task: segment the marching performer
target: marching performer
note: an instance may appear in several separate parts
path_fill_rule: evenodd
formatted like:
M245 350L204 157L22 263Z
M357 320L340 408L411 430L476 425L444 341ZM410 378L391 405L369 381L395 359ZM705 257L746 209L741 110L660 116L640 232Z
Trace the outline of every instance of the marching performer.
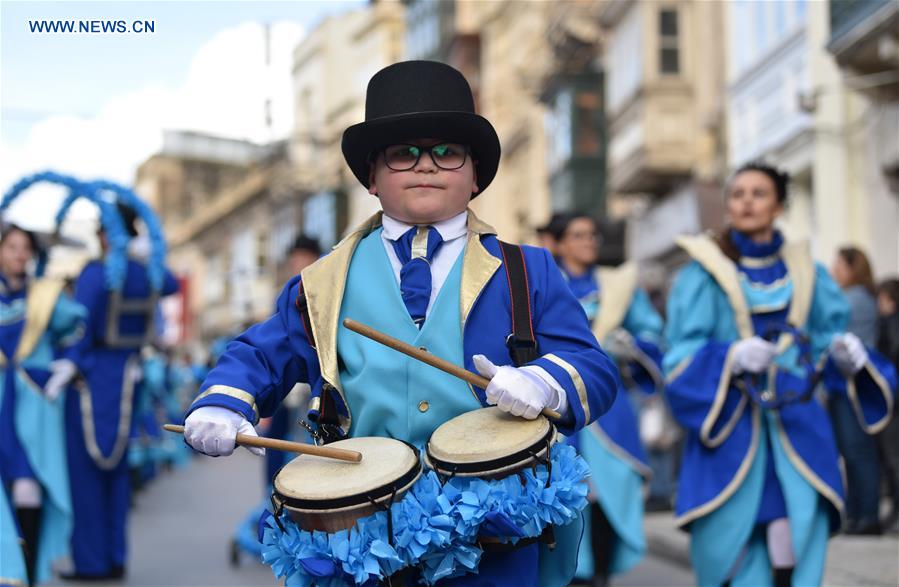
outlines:
M126 525L130 494L128 463L125 454L132 424L132 405L135 383L140 373L140 348L153 332L157 298L175 293L178 288L177 279L166 271L161 291L152 292L146 264L128 258L122 291L108 291L106 269L102 261L96 260L85 265L75 284L75 298L89 310L85 336L65 355L83 375L84 383L67 396L66 406L67 445L70 476L79 482L72 485L72 498L75 520L72 541L74 572L63 576L67 579L90 580L124 577L126 556ZM135 210L119 202L118 208L131 239L138 235ZM105 229L101 227L98 234L104 256L110 247Z
M662 385L660 349L662 320L651 304L645 292L637 286L637 267L629 263L613 269L596 267L600 237L595 219L583 214L572 214L555 221L554 237L559 264L566 281L584 309L597 339L618 364L624 382L639 403L647 394L657 401L662 401L655 393ZM591 504L587 527L579 554L577 579L604 586L611 575L625 572L643 558L646 547L643 531L643 486L651 476L631 401L626 392L618 395L610 410L570 440L591 466Z
M687 432L676 510L678 523L691 533L691 556L699 585L816 585L821 583L828 536L839 528L843 502L843 490L831 423L813 394L820 377L828 393L847 398L866 433L873 434L885 427L892 410L896 373L885 359L845 331L849 311L843 294L824 269L812 261L806 243L786 243L774 225L787 200L787 175L763 163L741 166L729 182L726 195L731 227L720 235L684 237L678 241L693 260L678 275L669 298L666 338L671 348L664 357L670 407Z
M0 521L0 584L46 582L51 576L51 563L68 553L68 538L72 529L72 511L65 454L63 401L58 397L76 372L63 362L53 360L62 348L73 343L83 332L86 309L63 294L63 282L41 278L31 279L27 274L28 266L40 252L36 235L13 225L5 225L0 236L0 427L0 476L2 480Z
M509 275L514 271L493 229L468 210L468 202L490 186L500 159L500 143L491 123L474 112L474 101L467 80L453 68L437 62L411 61L392 65L375 74L368 85L365 122L349 127L343 135L343 155L357 179L379 200L382 209L298 277L289 281L279 298L276 315L234 339L204 383L186 421L185 439L198 450L214 456L232 453L236 433L253 434L253 421L271 414L296 382L308 382L312 388L310 416L327 439L355 436L392 437L422 447L438 426L458 415L493 403L506 412L533 420L546 406L564 414L558 429L570 435L609 409L618 389L617 370L598 345L575 298L569 292L549 254L543 249L515 246L518 282L528 286L514 311L530 313L529 340L513 329ZM486 552L481 558L477 573L446 580L446 584L566 585L573 575L581 524L571 523L556 530L557 547L553 551L535 542L504 552ZM341 326L347 316L490 378L487 389L473 388L450 376L413 363Z

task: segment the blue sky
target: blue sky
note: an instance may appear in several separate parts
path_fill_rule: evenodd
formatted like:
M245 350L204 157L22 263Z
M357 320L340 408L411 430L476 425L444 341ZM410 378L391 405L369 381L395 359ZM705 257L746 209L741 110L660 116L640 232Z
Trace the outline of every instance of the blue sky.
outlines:
M131 185L138 165L160 150L164 130L190 130L258 141L287 136L293 121L291 68L293 49L324 17L364 7L366 2L19 2L0 0L0 194L24 176L48 169L86 179L99 177ZM154 33L33 33L28 21L58 21L62 20L155 21ZM43 226L52 220L44 214L63 193L51 187L37 186L34 195L16 202L7 215L27 226ZM269 69L264 68L264 24L271 25L272 62ZM264 105L270 98L274 121L271 129L265 126Z
M176 87L185 81L191 58L217 31L247 22L294 21L309 31L326 15L338 13L365 4L361 2L35 2L4 1L0 5L0 107L2 111L1 137L10 144L21 143L34 123L47 116L65 114L86 117L96 115L111 96L150 86ZM65 19L125 20L130 23L136 19L155 21L155 33L99 34L31 33L28 21Z

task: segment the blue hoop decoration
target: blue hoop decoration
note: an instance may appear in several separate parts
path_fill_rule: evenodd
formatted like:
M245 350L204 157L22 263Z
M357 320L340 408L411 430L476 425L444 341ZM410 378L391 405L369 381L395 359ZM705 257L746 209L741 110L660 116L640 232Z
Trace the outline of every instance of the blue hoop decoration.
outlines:
M810 337L798 328L789 324L775 324L768 327L761 337L770 343L776 343L782 334L790 335L792 339L791 346L796 348L796 363L791 367L803 375L800 380L795 376L791 377L793 384L800 383L800 388L788 390L775 396L763 386L763 376L755 373L744 373L734 379L735 386L755 404L766 409L779 409L784 406L797 403L804 403L810 401L822 375L812 360ZM777 369L775 382L767 382L767 386L773 389L784 374Z
M151 288L156 291L161 291L164 283L165 269L166 245L161 223L152 208L137 196L131 189L116 183L104 180L97 180L87 183L89 187L99 195L104 191L113 193L119 202L134 209L138 217L143 221L147 228L151 244L151 251L147 269Z
M114 207L108 202L104 201L87 185L70 176L51 171L44 171L20 179L5 193L0 204L0 215L6 212L10 205L24 192L33 185L43 182L67 187L69 191L60 210L55 217L56 232L72 204L79 198L86 198L99 206L101 223L109 238L110 249L105 258L106 274L106 285L108 290L121 290L124 284L126 264L127 235L122 221ZM45 251L38 259L37 275L42 276L46 268L47 256Z

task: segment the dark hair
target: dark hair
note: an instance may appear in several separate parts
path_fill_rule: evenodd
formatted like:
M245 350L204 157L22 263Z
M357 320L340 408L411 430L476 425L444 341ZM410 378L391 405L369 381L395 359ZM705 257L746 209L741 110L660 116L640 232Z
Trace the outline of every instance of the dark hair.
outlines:
M789 173L778 169L761 161L753 161L744 164L735 171L732 177L734 178L740 174L745 172L752 171L763 173L771 180L774 185L778 202L782 205L786 203L788 196L788 186L790 179Z
M321 248L317 240L304 234L297 236L288 252L289 255L294 252L307 251L319 256L321 255Z
M116 202L116 207L122 219L125 228L130 238L135 238L138 234L136 226L137 214L133 208L120 202Z
M899 308L899 278L893 278L882 281L878 286L878 294L883 294L889 297L897 308Z
M553 236L557 241L561 241L565 233L573 222L578 219L588 219L598 230L598 225L596 219L586 213L580 212L572 212L568 213L554 215L547 227L547 232Z
M850 271L850 280L849 285L861 285L873 295L877 293L870 264L868 258L862 250L853 246L839 248L838 253L839 257L845 262Z
M15 224L10 223L2 225L2 232L0 232L0 244L4 243L9 235L14 232L22 232L27 238L31 247L33 255L37 255L41 252L42 248L35 233L25 229Z
M553 236L558 232L558 226L560 222L564 222L568 215L567 213L555 212L545 224L537 227L536 231L538 235L544 235L542 234Z

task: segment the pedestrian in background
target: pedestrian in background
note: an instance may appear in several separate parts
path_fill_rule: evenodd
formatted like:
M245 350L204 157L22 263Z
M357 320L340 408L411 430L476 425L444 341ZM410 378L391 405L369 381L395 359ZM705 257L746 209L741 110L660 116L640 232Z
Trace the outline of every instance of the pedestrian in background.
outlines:
M839 529L843 502L843 489L834 434L825 411L812 397L819 377L830 394L849 397L870 435L879 432L890 418L896 375L891 363L846 330L850 309L842 292L823 267L814 263L806 243L787 243L775 225L787 202L788 175L768 165L752 162L740 168L728 182L726 200L731 225L720 234L682 237L677 242L693 258L677 276L668 301L665 365L669 406L687 432L676 506L677 524L691 533L691 557L699 585L817 585L822 582L829 534Z
M880 453L882 470L886 483L890 505L890 511L881 522L882 531L894 531L899 517L899 418L894 417L889 424L877 437ZM893 278L882 282L878 288L879 331L878 350L893 362L894 367L899 371L899 279Z
M554 213L545 225L539 226L536 230L538 247L539 246L548 250L558 262L556 246L557 246L557 240L556 235L559 231L559 224L565 222L568 215L563 213Z
M876 438L864 432L848 396L841 394L830 394L828 398L828 406L834 429L839 450L844 460L847 484L845 534L880 534L879 520L880 470ZM875 297L876 290L870 265L865 253L856 247L848 246L839 249L831 269L834 279L842 289L849 304L849 320L846 330L859 338L866 347L876 348L878 337L878 315Z
M576 576L579 581L598 586L607 584L610 576L626 572L643 558L646 548L643 526L643 489L653 475L643 446L633 405L663 401L657 392L662 386L660 345L663 324L645 292L637 284L637 266L629 263L616 268L596 267L601 239L595 219L585 214L575 213L554 219L550 224L562 275L584 310L594 335L618 366L626 392L619 393L609 411L569 439L590 465L590 503Z
M0 474L2 499L0 505L0 585L20 585L48 581L51 576L51 562L68 554L68 537L72 530L72 512L66 463L63 401L59 398L75 370L53 359L63 346L72 344L82 332L86 310L63 293L64 282L46 279L32 279L27 272L39 253L38 239L34 234L13 225L6 225L0 235Z

